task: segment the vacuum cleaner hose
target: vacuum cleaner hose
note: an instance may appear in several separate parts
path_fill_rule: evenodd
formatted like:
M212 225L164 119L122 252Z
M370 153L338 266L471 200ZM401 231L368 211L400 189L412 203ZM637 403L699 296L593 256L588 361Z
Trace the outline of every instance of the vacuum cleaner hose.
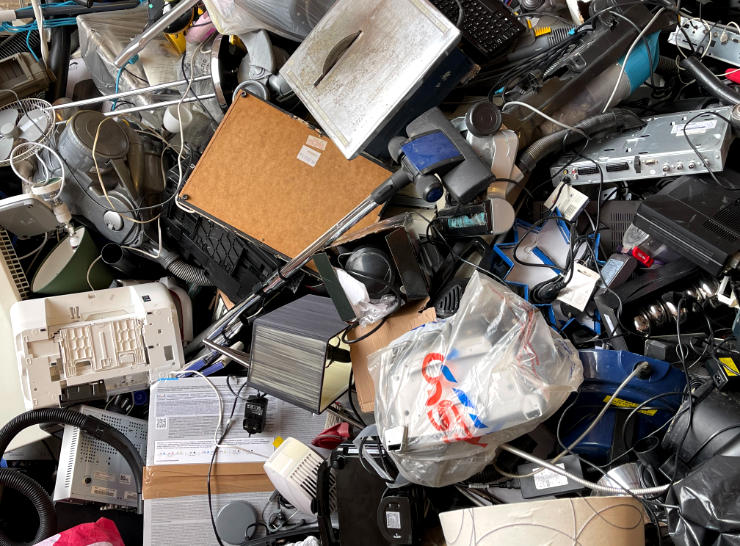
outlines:
M23 430L34 425L47 424L60 424L74 426L113 447L122 455L130 467L133 475L139 499L139 512L141 513L143 505L141 498L142 486L143 461L137 449L126 436L110 425L94 417L70 410L59 408L49 408L29 411L19 415L7 423L0 431L0 454L4 453L12 440ZM56 520L51 500L44 490L35 480L16 471L5 469L0 473L0 483L17 490L30 499L39 513L40 525L34 543L39 541L55 532ZM16 545L0 532L0 546Z
M740 103L740 94L722 83L700 60L693 56L690 56L680 61L680 65L684 68L696 79L697 83L711 95L721 101L731 105L735 105Z
M4 468L0 470L0 485L17 491L30 500L38 513L39 521L39 526L35 536L30 542L26 543L12 541L0 530L0 546L22 546L35 544L52 535L56 532L56 515L52 501L47 493L35 480L16 470Z
M180 279L192 284L199 286L213 286L213 282L208 279L204 269L193 266L180 259L176 259L167 266L168 271Z
M533 143L519 156L519 168L527 174L533 170L539 161L551 154L562 151L581 142L585 138L581 132L576 132L568 129L564 129L541 138ZM573 127L591 136L608 129L615 130L625 130L642 126L643 122L637 115L630 111L621 109L614 109L609 112L588 118L578 123Z

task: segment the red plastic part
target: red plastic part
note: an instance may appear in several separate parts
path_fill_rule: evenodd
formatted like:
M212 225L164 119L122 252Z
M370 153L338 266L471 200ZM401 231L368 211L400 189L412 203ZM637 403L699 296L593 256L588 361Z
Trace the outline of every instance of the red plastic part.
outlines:
M632 256L642 264L646 267L650 267L654 264L654 259L650 256L641 250L637 247L634 247L632 251Z
M727 68L724 75L732 82L740 84L740 68Z
M339 446L342 443L350 439L350 425L345 422L339 424L324 430L312 441L312 445L318 447L332 450Z

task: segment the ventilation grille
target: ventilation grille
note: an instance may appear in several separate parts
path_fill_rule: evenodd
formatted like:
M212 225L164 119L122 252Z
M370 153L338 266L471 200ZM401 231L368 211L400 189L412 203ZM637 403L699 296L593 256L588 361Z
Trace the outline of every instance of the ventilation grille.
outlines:
M146 456L147 423L111 412L84 407L82 413L94 416L112 426L127 437L139 452L144 460ZM76 450L78 454L80 462L85 462L95 465L101 464L107 465L109 459L118 456L118 451L108 444L85 433L75 435L76 442L78 436L82 436L78 439L80 449ZM80 429L75 429L78 433Z
M7 38L0 43L0 60L11 56L15 54L24 53L29 51L26 42L26 32L19 32ZM37 55L40 50L40 41L38 31L30 31L29 42L32 48Z
M738 240L738 234L732 231L725 226L712 219L707 219L703 224L704 228L709 231L721 238L729 242L734 242Z
M300 484L301 489L303 489L310 498L316 498L317 494L317 475L318 469L321 463L320 458L317 462L317 457L307 456L302 459L291 474L290 480L296 483Z
M67 458L67 464L65 468L64 484L65 488L70 488L74 474L75 458L76 457L72 456ZM77 452L81 431L77 427L65 426L65 434L68 428L71 430L71 439L68 452L73 454Z
M4 260L16 289L21 300L27 299L29 295L29 284L27 278L13 247L10 239L6 230L0 227L0 252Z
M317 493L318 469L323 462L319 455L312 452L312 453L303 458L290 475L289 481L299 484L300 488L312 499L317 499ZM336 494L336 484L334 472L329 472L330 502L331 511L337 511Z

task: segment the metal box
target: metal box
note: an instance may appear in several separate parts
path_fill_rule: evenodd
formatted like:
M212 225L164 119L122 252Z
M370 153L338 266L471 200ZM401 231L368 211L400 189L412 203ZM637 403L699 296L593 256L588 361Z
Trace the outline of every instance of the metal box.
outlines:
M249 374L249 386L317 414L322 412L348 389L351 363L336 361L328 355L330 345L336 349L348 350L349 346L342 341L341 333L348 327L340 318L331 299L314 295L307 295L260 317L253 321L251 363Z
M425 79L460 41L460 31L427 0L338 0L279 71L317 121L347 158L353 158L379 133L423 83Z
M691 174L706 173L707 169L694 148L701 153L712 172L723 172L729 147L733 140L732 128L722 117L729 119L732 106L690 111L645 118L646 125L642 128L589 144L582 153L582 157L566 155L561 158L550 168L554 186L565 180L573 185L598 184L603 176L603 183L638 180ZM688 123L685 135L683 127Z
M136 487L131 469L123 457L111 446L82 432L79 428L67 425L64 429L53 501L90 502L136 508L138 501ZM147 430L147 421L87 406L81 406L80 412L97 418L113 426L128 438L140 453L142 460L146 460Z

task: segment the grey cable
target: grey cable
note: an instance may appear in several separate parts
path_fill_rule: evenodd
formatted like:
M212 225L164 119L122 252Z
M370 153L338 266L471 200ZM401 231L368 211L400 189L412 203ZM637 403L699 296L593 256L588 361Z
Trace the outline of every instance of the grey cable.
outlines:
M500 446L501 449L536 464L540 465L546 469L564 476L571 480L595 491L611 495L623 495L625 490L623 488L604 486L588 481L542 459L505 443ZM647 488L627 489L632 495L639 496L645 496L661 494L668 490L669 485Z
M637 366L621 383L610 397L608 401L588 427L583 431L579 437L550 461L550 465L556 463L562 458L570 453L572 449L578 445L595 427L601 420L612 403L623 389L633 378L650 365L645 362ZM501 474L506 477L514 479L519 479L531 477L541 471L541 469L526 474L520 475L513 474L503 471L494 463L494 468Z

